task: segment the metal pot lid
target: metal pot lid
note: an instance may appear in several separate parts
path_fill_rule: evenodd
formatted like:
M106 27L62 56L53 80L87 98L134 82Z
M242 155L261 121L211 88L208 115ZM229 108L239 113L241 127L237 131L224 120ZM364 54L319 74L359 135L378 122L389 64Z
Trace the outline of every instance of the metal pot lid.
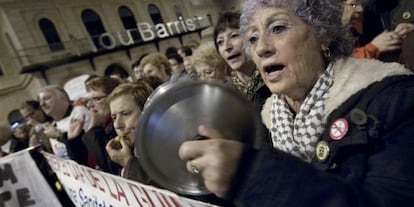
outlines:
M256 130L258 119L257 115L254 111L253 105L237 90L228 86L221 82L189 81L183 81L160 86L149 98L137 123L136 132L135 152L140 158L140 163L149 176L159 185L164 188L177 193L185 195L204 195L211 194L205 186L201 176L189 173L186 169L186 162L180 159L178 155L179 146L185 141L197 138L197 127L201 124L214 128L221 132L226 137L237 138L241 141L248 144L253 144L255 138L259 130Z

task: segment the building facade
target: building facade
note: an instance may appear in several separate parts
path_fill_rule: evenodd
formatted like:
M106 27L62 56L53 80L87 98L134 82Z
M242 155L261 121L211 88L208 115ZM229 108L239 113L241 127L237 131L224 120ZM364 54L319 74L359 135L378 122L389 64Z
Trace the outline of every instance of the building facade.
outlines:
M55 84L63 86L67 81L80 75L89 74L103 75L108 66L115 64L122 66L132 76L131 64L143 55L157 51L163 53L170 47L179 47L183 45L197 45L202 41L211 39L212 27L216 20L219 13L226 10L238 9L240 2L236 0L222 1L214 0L72 0L0 0L0 107L0 121L5 121L10 111L18 109L23 101L36 98L40 88L48 84Z

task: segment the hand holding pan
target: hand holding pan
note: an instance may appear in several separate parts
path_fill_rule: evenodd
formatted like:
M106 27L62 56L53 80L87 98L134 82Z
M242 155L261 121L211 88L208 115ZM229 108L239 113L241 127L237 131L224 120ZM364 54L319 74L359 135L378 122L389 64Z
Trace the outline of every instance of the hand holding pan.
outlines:
M237 90L220 82L190 81L183 81L160 86L149 98L137 123L136 132L135 152L140 158L140 163L149 176L158 184L164 188L183 195L206 195L211 193L205 187L201 176L189 173L186 169L186 163L178 157L178 148L185 141L193 139L206 139L206 137L200 137L197 133L197 129L200 124L219 130L225 137L231 137L238 138L241 142L252 145L258 136L259 130L256 129L259 121L258 116L254 111L253 105Z

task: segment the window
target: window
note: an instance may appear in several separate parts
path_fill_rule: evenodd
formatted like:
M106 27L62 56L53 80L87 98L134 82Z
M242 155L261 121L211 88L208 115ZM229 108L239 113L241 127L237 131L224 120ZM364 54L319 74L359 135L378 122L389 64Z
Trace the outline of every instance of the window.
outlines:
M64 47L58 34L54 25L50 20L46 18L41 18L38 23L41 30L46 40L51 51L58 51L64 49Z
M97 13L90 9L87 9L82 12L82 19L85 26L92 40L97 48L99 49L103 48L99 42L99 39L100 35L106 32L101 20ZM111 44L110 39L106 38L102 38L104 39L102 40L105 45L109 45Z
M142 39L139 32L137 27L137 23L130 9L125 6L121 6L118 12L125 29L128 30L132 31L131 33L132 37L135 41L139 41L142 40Z
M176 5L174 7L174 11L178 21L180 18L180 16L183 20L184 18L184 17L182 13L180 8Z
M152 4L149 4L148 7L148 11L152 20L154 24L155 25L159 23L163 23L164 22L162 18L161 13L159 9L156 5Z

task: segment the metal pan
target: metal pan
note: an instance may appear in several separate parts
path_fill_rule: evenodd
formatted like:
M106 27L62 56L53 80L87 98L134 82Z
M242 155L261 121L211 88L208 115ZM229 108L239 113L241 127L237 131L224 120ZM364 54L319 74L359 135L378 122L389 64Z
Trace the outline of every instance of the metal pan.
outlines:
M185 141L193 139L197 136L197 127L201 124L217 129L226 137L237 139L248 144L253 144L254 140L258 133L256 129L258 118L253 106L240 92L235 89L228 86L221 82L187 81L183 81L160 86L149 98L137 123L136 132L135 152L140 158L140 163L149 176L160 186L177 193L185 195L206 195L211 193L206 188L201 177L202 176L190 174L186 169L185 162L179 158L178 153L179 146Z

